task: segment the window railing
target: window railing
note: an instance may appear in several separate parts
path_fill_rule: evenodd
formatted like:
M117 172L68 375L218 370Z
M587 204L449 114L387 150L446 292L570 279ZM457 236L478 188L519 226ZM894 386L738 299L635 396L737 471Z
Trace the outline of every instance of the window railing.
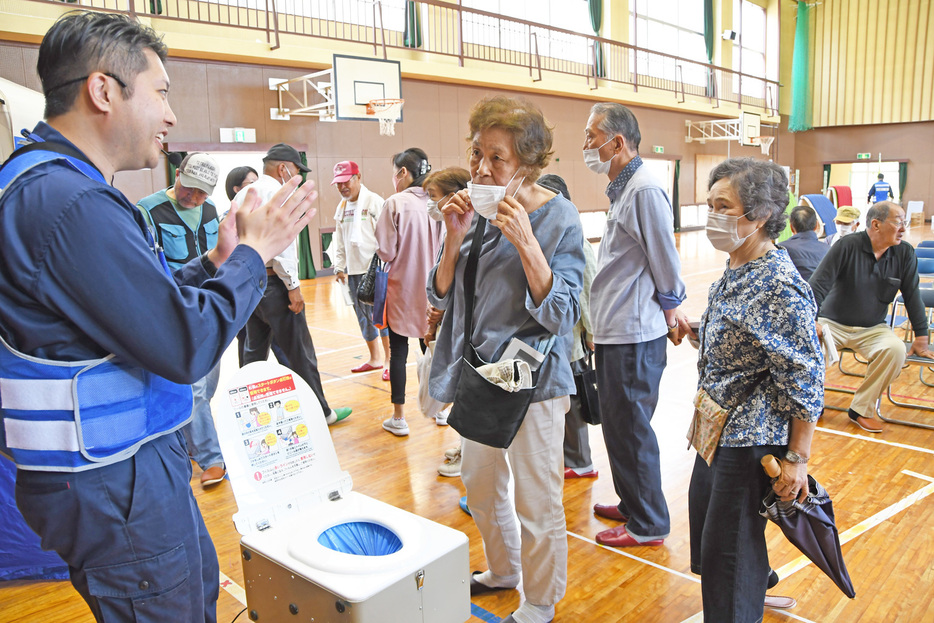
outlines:
M433 0L418 1L422 39L419 47L405 46L405 0L78 0L74 5L170 20L205 23L264 31L271 49L278 48L281 33L370 45L374 54L386 58L390 49L456 59L459 65L488 62L528 68L532 80L539 81L544 71L583 78L592 89L609 84L627 85L635 91L649 89L672 93L677 102L706 101L716 107L728 101L740 108L758 109L769 115L777 115L779 82L599 37ZM37 3L57 0L29 0Z

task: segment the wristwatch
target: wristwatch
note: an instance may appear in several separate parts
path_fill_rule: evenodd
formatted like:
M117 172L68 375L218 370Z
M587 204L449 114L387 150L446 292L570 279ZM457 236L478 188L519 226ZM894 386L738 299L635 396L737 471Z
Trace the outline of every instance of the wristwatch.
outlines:
M789 449L786 453L784 459L787 462L795 464L808 464L808 457L803 456L794 451Z

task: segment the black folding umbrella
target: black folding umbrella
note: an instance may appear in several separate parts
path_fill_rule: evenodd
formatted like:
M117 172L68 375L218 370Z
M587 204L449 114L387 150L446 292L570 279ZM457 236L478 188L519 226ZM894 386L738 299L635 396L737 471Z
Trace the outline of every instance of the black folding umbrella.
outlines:
M770 486L761 504L760 514L778 525L788 540L794 545L832 580L844 594L851 598L855 598L855 591L844 562L838 533L835 523L833 507L828 493L812 476L808 475L809 492L805 502L791 501L781 501Z

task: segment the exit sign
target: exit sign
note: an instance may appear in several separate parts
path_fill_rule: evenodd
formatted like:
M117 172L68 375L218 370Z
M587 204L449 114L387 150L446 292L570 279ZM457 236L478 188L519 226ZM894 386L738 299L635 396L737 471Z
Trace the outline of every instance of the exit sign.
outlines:
M858 153L857 155L857 159L860 160L867 160L871 159L871 153Z
M661 154L665 153L664 152L664 147L662 146L654 146L653 149L654 153Z

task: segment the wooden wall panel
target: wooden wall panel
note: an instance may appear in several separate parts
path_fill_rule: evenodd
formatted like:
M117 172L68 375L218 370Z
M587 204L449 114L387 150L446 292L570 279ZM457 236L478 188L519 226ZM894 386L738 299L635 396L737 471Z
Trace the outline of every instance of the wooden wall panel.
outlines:
M934 67L934 23L930 0L825 0L811 7L811 19L812 117L814 127L910 122L934 119L931 102L932 74Z

